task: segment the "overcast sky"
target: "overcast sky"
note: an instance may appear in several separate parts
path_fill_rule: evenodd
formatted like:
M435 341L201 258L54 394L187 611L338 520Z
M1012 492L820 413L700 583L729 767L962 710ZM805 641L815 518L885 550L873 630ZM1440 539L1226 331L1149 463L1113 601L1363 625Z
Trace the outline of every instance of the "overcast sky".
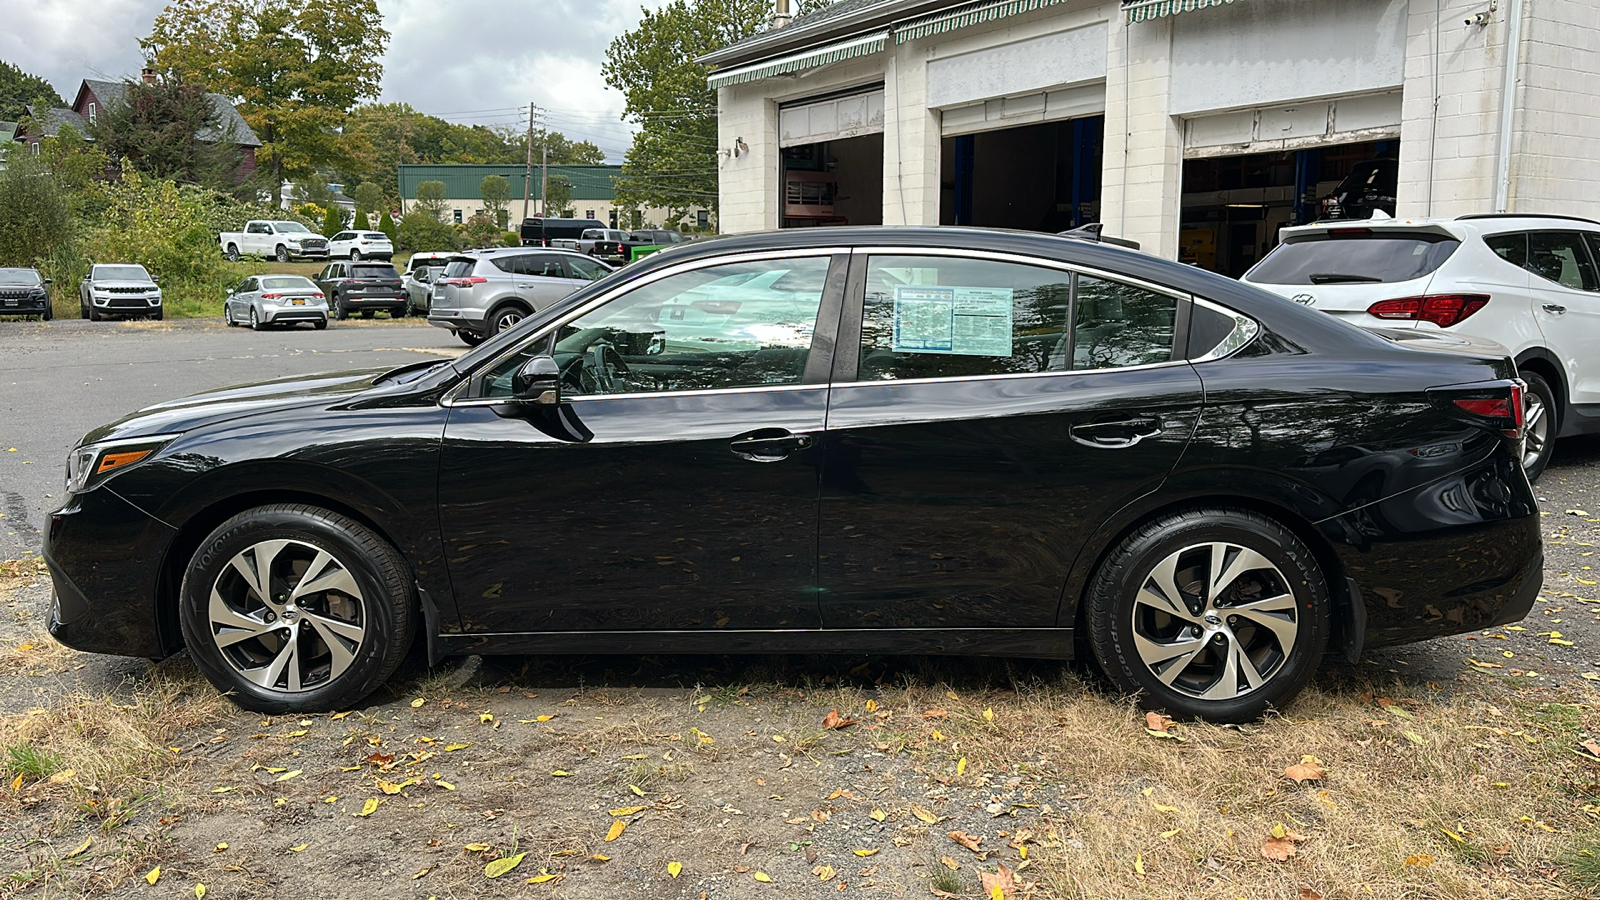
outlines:
M523 127L529 102L546 109L549 126L575 140L590 140L618 163L631 141L631 129L619 120L622 96L605 86L600 70L609 41L639 23L641 6L658 9L663 0L377 0L390 35L380 101L405 102L423 112L462 123ZM143 63L137 40L146 35L167 0L3 0L5 23L0 29L0 59L49 80L70 104L81 78L136 78Z

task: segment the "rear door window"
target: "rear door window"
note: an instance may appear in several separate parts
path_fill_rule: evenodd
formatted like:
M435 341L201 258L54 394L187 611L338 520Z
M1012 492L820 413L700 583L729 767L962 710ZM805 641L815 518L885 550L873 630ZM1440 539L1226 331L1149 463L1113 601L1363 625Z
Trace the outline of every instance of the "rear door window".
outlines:
M1348 283L1391 283L1409 281L1433 274L1460 246L1458 241L1441 235L1414 233L1389 233L1373 231L1358 235L1318 238L1282 243L1244 278L1248 282L1283 285L1318 285Z
M1600 287L1600 279L1597 278L1594 264L1582 233L1567 231L1541 231L1528 234L1528 269L1538 276L1576 290L1593 291Z
M1484 238L1485 244L1501 259L1520 268L1527 268L1527 233L1516 232L1488 236Z

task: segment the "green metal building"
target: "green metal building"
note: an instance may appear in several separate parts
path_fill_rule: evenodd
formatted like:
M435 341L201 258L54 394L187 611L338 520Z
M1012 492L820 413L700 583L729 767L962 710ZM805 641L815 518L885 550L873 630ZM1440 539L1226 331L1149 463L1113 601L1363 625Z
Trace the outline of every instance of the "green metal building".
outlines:
M450 205L448 214L458 221L463 221L482 209L481 182L486 176L499 175L508 181L510 188L510 217L513 222L523 218L524 184L527 170L524 165L487 164L403 164L398 167L398 185L404 213L416 200L418 184L429 181L442 181ZM621 165L550 165L548 174L553 178L558 175L566 176L572 187L571 194L575 215L605 221L615 206L614 179L621 174ZM527 215L540 215L539 200L541 192L542 168L535 164L527 188Z

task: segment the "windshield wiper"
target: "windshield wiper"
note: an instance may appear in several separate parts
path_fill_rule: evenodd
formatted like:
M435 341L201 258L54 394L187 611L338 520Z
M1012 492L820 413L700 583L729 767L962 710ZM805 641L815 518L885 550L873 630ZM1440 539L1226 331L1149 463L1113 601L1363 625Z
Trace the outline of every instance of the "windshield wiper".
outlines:
M1309 276L1309 281L1313 284L1358 283L1383 283L1381 278L1363 275L1340 273L1314 273Z

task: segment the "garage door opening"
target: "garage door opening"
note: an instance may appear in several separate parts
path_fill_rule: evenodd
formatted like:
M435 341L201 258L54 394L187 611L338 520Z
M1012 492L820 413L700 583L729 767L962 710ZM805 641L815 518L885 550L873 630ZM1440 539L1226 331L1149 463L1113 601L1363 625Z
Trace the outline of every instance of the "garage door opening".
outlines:
M943 138L941 149L941 180L940 223L944 225L970 225L1056 232L1099 221L1104 117L1092 116Z
M1394 178L1399 152L1398 140L1342 144L1297 150L1185 160L1178 260L1232 277L1240 276L1277 245L1281 228L1331 217L1369 218L1374 207L1394 213Z
M782 149L782 218L779 227L788 228L839 225L882 225L884 136L879 133L854 137L786 147Z

